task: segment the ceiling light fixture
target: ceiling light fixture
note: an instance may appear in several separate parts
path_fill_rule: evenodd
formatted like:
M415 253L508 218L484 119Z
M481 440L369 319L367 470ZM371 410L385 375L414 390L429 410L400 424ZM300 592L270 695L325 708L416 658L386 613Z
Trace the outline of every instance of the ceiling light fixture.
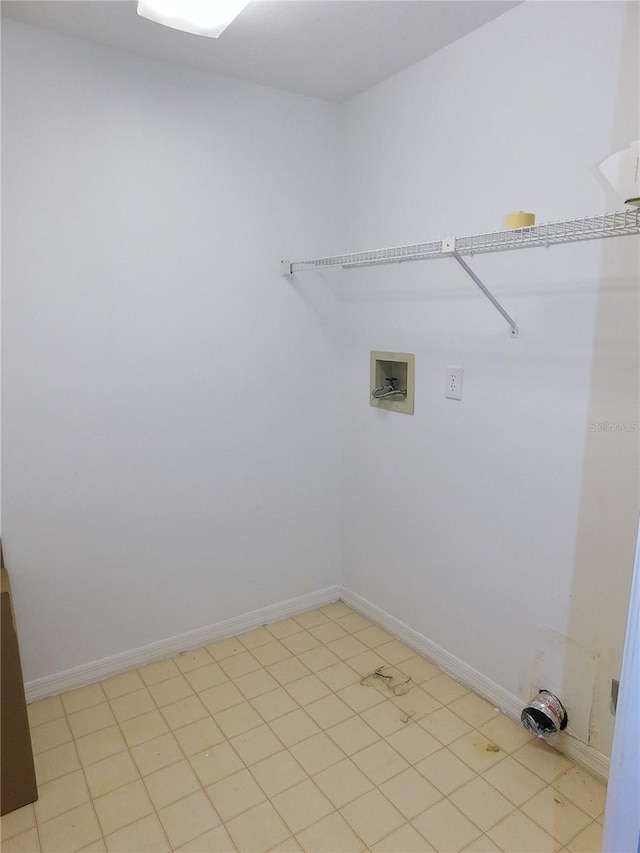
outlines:
M166 26L193 34L217 38L244 8L250 0L139 0L137 10L139 15L153 21Z

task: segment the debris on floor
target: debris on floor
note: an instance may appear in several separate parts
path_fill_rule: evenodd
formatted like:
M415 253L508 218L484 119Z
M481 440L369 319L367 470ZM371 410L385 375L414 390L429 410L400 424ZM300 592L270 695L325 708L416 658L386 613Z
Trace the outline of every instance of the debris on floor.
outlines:
M375 670L363 677L360 682L362 686L370 686L374 680L380 680L387 688L391 692L396 696L406 695L412 687L410 677L403 680L397 680L405 677L400 674L399 676L385 673L386 665L382 665Z
M406 677L401 673L397 672L392 674L383 671L387 669L386 665L382 665L362 678L360 684L367 687L372 686L377 682L382 683L387 690L395 696L403 696L409 693L413 685L411 677ZM401 723L406 724L416 716L416 712L399 709L401 712Z

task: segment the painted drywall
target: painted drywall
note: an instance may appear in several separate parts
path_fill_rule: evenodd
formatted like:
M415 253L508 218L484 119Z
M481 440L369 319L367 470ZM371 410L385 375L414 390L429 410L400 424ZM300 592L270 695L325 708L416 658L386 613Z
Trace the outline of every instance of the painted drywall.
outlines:
M336 398L317 393L337 363L330 295L308 283L295 288L279 274L279 260L292 246L304 253L333 250L338 240L340 117L336 105L213 76L5 21L3 34L4 545L13 585L26 681L120 653L329 586L339 580L338 500L339 412Z
M540 686L558 692L569 710L571 736L608 755L613 719L609 711L610 679L619 675L638 510L638 240L622 240L475 257L470 263L518 322L521 336L511 339L508 325L452 260L348 271L342 282L345 450L344 536L345 586L412 627L524 703ZM346 113L344 249L354 251L503 228L508 211L535 211L538 223L622 208L599 174L597 164L638 136L637 3L528 3L348 103ZM369 350L415 352L415 413L413 417L372 409L367 400ZM445 367L464 368L462 401L445 400Z

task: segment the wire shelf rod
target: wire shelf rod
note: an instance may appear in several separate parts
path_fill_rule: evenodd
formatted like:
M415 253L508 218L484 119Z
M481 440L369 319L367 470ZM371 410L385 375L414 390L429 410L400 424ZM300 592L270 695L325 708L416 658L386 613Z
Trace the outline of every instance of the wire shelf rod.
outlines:
M459 255L468 255L548 246L582 241L640 234L640 208L574 219L565 220L510 230L504 230L395 247L371 250L295 262L281 261L281 270L283 275L331 267L351 268L451 257L454 251Z

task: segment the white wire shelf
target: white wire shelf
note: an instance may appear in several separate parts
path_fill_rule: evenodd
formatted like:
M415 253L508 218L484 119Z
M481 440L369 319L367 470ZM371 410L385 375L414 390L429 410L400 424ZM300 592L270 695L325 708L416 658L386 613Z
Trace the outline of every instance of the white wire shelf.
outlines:
M640 208L587 217L560 221L517 229L491 232L471 236L453 237L435 241L352 253L294 262L282 260L281 271L283 275L330 267L356 268L357 267L452 257L455 251L459 256L555 245L582 241L640 234Z

